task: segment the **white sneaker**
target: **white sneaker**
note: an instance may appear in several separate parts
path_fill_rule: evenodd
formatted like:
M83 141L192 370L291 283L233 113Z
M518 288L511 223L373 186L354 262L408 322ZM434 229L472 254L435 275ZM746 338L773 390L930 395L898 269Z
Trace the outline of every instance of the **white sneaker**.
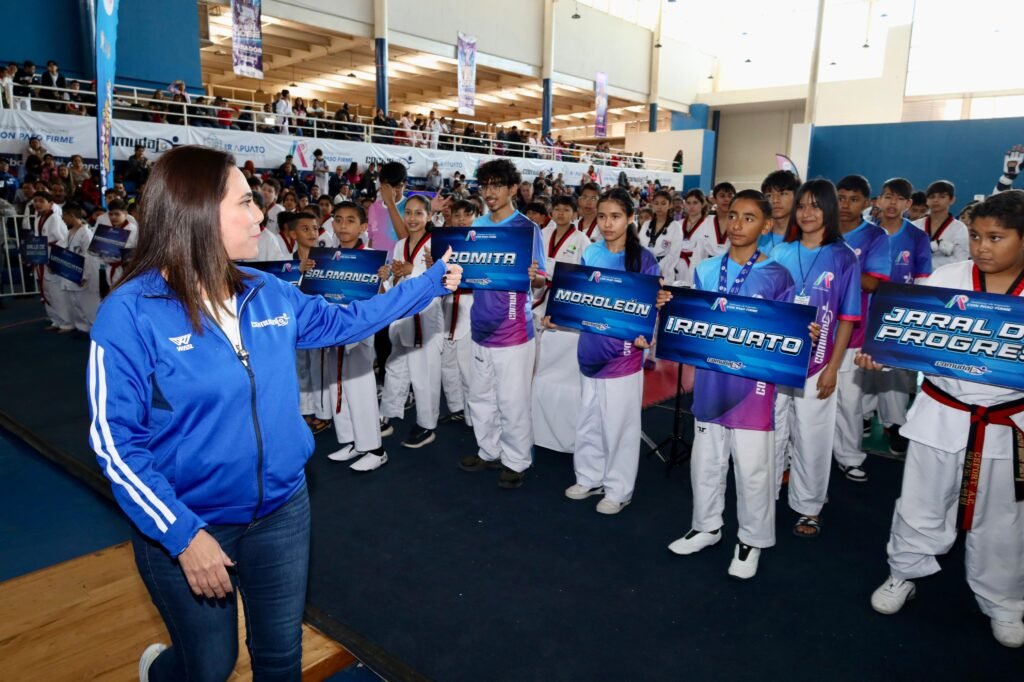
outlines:
M1010 622L991 619L991 627L993 635L998 642L1004 646L1011 648L1019 648L1024 646L1024 623L1020 620Z
M743 543L737 543L734 552L733 558L728 569L728 575L734 578L746 580L754 577L757 571L761 549L747 545Z
M579 484L575 484L566 489L565 494L566 497L573 500L582 500L594 495L604 495L604 490L603 486L597 486L592 488Z
M871 604L874 610L881 614L890 615L897 613L907 601L915 596L916 589L913 582L896 579L891 576L881 586L874 591L871 597Z
M603 497L596 506L596 512L607 515L613 515L618 513L631 502L628 500L624 502L615 502L607 497Z
M388 458L387 453L383 451L382 455L377 455L371 452L366 453L358 460L349 467L354 471L361 472L368 472L379 468L388 462Z
M668 546L669 550L678 555L689 555L700 551L705 548L717 544L721 539L722 533L719 531L715 533L703 532L691 529L687 534L673 542Z
M149 678L149 670L152 664L161 653L169 647L160 643L155 643L148 646L141 655L139 662L139 676L140 682L148 682Z
M327 455L327 458L332 461L343 462L351 460L357 457L361 454L355 448L353 443L346 443L341 446L340 449Z

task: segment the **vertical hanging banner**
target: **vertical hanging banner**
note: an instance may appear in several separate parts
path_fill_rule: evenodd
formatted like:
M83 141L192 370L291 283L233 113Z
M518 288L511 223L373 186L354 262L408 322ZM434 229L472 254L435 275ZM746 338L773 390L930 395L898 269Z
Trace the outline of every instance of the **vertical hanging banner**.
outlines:
M607 115L608 105L607 82L607 76L606 72L597 72L595 80L595 137L607 137Z
M232 52L233 72L239 76L259 79L263 79L263 60L261 14L261 0L231 0L232 20Z
M105 188L113 187L112 131L113 121L112 109L113 101L113 89L116 65L116 47L119 0L101 0L95 13L96 21L95 39L96 79L96 105L97 157L99 164L101 186Z
M476 65L476 38L459 32L457 48L458 72L458 113L465 115L475 115L475 87Z

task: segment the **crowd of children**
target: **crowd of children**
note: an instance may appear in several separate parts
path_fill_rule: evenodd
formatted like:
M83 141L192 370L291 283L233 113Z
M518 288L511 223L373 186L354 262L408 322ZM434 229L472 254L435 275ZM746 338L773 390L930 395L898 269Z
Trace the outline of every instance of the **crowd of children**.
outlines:
M905 458L905 473L887 548L891 575L870 599L877 612L894 614L916 591L911 581L939 571L937 557L950 549L960 529L967 530L968 580L1000 644L1024 646L1024 478L1016 451L1024 441L1024 394L991 385L926 375L919 393L917 373L879 366L861 352L871 294L885 281L1019 295L1024 291L1024 191L1011 189L1018 168L1009 161L997 192L957 219L949 212L957 197L952 182L936 180L924 191L925 212L911 221L916 192L902 177L887 180L876 197L861 175L802 182L789 171L772 172L757 192L719 183L709 195L652 188L641 208L634 192L584 183L574 192L529 201L519 212L521 174L508 158L481 163L476 174L480 195L467 199L407 193L404 166L383 164L375 202L365 205L344 197L302 205L275 180L249 179L265 213L259 260L298 260L301 271L313 266L310 248L383 249L390 255L378 274L384 290L429 268L431 233L451 227L485 227L528 232L534 245L528 285L519 291L461 290L383 333L343 347L298 353L303 412L314 433L333 427L339 448L327 457L365 473L388 463L385 440L410 409L416 414L400 445L417 449L435 440L438 421L462 422L473 431L478 451L456 462L464 472L496 471L500 488L523 486L537 446L572 454L575 483L564 492L572 501L598 496L598 513L622 512L633 496L638 469L645 352L655 339L622 340L556 327L546 314L548 292L557 262L657 275L664 284L815 306L811 360L804 386L793 388L697 369L693 389L695 432L691 460L693 512L689 531L668 546L673 553L687 556L721 541L727 473L730 461L735 472L738 534L728 574L741 580L755 576L764 551L775 545L776 503L783 488L795 518L793 533L808 540L821 534L833 457L844 480L861 485L870 479L861 437L876 412L893 455ZM57 209L50 194L36 192L33 233L87 258L81 285L41 272L47 314L56 330L88 329L100 300L100 262L87 252L92 233L82 208L70 202ZM955 515L966 461L975 469L968 482L974 505L972 522L958 526ZM115 200L102 221L134 232L139 228ZM117 285L121 262L107 261L103 286ZM672 296L662 288L655 303L660 309Z

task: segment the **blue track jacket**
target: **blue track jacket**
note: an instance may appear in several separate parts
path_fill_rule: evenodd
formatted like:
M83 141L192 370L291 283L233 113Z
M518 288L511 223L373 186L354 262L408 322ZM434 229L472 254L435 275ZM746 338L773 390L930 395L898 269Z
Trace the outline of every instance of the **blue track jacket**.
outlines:
M440 261L421 276L407 280L386 294L343 307L307 294L269 274L241 267L251 278L236 298L243 348L238 354L219 327L204 316L202 336L194 333L184 309L157 271L140 274L118 288L104 301L92 330L88 377L91 418L90 443L122 509L144 534L159 542L173 557L181 553L199 530L208 524L245 524L271 513L285 503L305 482L304 466L314 449L312 434L300 414L295 349L341 346L364 339L394 321L424 309L437 295L450 293L441 284L446 265Z

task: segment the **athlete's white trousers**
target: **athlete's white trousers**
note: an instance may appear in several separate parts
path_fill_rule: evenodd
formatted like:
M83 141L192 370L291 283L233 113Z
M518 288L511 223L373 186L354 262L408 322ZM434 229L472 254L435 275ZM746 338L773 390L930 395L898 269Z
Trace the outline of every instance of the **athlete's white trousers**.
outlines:
M791 458L788 497L790 508L802 515L818 516L826 500L835 432L836 404L835 392L825 400L818 399L817 381L822 370L807 379L803 390L781 386L777 387L775 407L776 430L774 447L775 457L776 492L781 486L788 440L792 443L789 453Z
M581 403L582 387L577 355L579 336L576 332L547 329L539 336L536 367L532 396L532 412L534 439L536 445L557 451L569 453L573 452L576 438L579 408Z
M877 410L880 420L885 427L896 425L901 426L906 423L910 396L916 392L918 373L904 369L892 368L883 372L871 372L862 383L864 394L862 404L863 414L869 414Z
M98 278L88 282L84 288L63 291L67 298L70 320L77 330L88 333L95 321L100 303L99 283Z
M731 456L737 492L738 541L757 548L767 548L775 545L775 490L773 432L729 428L717 424L697 421L691 460L691 483L693 494L692 528L704 532L712 532L723 527L727 475Z
M602 379L583 376L581 400L576 425L574 464L577 483L590 488L603 485L606 498L617 503L629 502L633 495L638 469L641 441L641 418L643 387L643 371L622 377Z
M385 366L385 381L380 407L380 414L386 418L403 418L410 385L415 395L416 422L419 427L431 430L436 429L439 413L441 382L441 336L437 334L427 336L420 347L406 346L401 343L396 333L391 332L392 349Z
M981 609L987 616L998 620L1019 622L1024 614L1024 504L1014 500L1012 459L983 458L981 467L977 498L972 527L966 538L966 569L967 579ZM938 450L910 440L905 463L901 495L896 501L890 538L887 545L888 561L893 576L900 579L915 579L933 574L941 570L936 556L947 553L957 539L956 523L964 450L954 453ZM989 430L1010 427L988 426Z
M45 311L53 326L68 330L74 328L68 296L68 292L63 289L61 284L63 279L51 272L47 266L43 279L40 283L45 301Z
M376 391L377 387L373 366L375 352L372 344L361 342L342 348L330 348L327 357L327 370L330 376L329 390L335 431L339 444L352 443L358 452L367 452L381 447L382 441L380 433L379 414ZM337 365L339 353L342 357L340 393L341 397L340 411L338 401L339 390Z
M489 461L500 460L507 467L520 473L531 466L533 440L530 398L536 345L532 339L519 345L506 347L489 347L473 342L473 370L471 374L469 407L480 458Z
M469 395L470 375L473 364L472 339L467 335L460 339L453 339L443 338L441 352L441 384L445 395L446 403L450 412L463 411L465 416L469 421L469 415L466 403ZM466 423L472 425L471 420Z
M854 359L858 349L848 349L838 374L836 391L837 409L833 453L837 462L846 467L862 465L867 457L862 448L863 432L862 384L864 371L856 366Z
M326 374L325 359L326 349L297 350L297 367L300 391L300 410L302 415L313 415L319 419L328 420L332 418L330 399L326 394L329 383L329 378Z

